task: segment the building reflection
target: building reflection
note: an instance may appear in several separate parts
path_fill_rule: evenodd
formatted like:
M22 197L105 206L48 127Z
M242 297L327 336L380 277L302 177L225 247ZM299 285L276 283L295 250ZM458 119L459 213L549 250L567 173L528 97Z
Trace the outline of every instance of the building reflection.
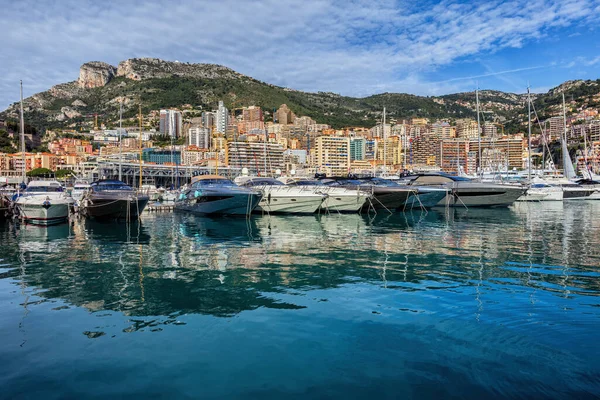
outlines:
M104 224L81 220L59 226L45 228L5 224L0 229L3 246L3 262L20 267L1 271L0 278L15 278L20 284L35 288L38 296L63 300L91 311L112 310L135 316L171 316L186 313L207 314L224 317L259 308L299 308L303 307L265 294L341 287L359 282L379 285L390 290L413 291L462 287L472 288L478 315L485 312L484 301L489 291L502 286L549 292L561 296L597 296L600 291L597 268L600 258L600 222L593 217L600 211L600 204L583 202L578 204L525 204L502 210L444 209L426 212L372 215L256 216L249 218L204 218L181 214L147 215L140 222Z

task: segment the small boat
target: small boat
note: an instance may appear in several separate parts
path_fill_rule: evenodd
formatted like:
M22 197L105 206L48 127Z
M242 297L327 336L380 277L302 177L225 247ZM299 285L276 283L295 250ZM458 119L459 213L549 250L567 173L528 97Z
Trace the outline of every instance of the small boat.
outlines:
M179 211L185 211L197 214L206 215L248 215L255 209L262 197L261 192L238 186L230 180L222 176L216 175L204 175L192 178L191 186L183 190L175 202L175 209Z
M76 181L71 192L71 197L73 198L75 206L79 206L79 204L81 200L83 195L88 191L90 186L89 182L85 181Z
M370 194L359 190L328 186L319 180L306 178L279 178L279 180L289 186L293 186L300 187L320 193L324 193L328 196L321 205L321 209L326 211L343 213L348 212L359 212L370 197Z
M424 186L444 188L449 190L448 194L437 204L438 206L465 207L506 207L511 205L521 196L526 193L526 188L519 185L505 184L496 184L480 182L466 178L442 173L426 173L409 176L405 178L410 186Z
M71 205L73 201L64 188L58 181L46 181L36 180L30 182L23 193L15 200L15 204L20 217L27 223L43 225L50 225L64 222L68 219Z
M595 184L586 182L585 184L578 183L562 184L563 196L563 200L583 200L594 199L598 197L594 195L599 191Z
M308 188L292 186L287 186L277 179L264 177L251 177L244 176L236 178L241 186L258 190L262 192L262 198L254 211L258 212L294 214L311 214L317 212L327 198L327 194L315 191L313 188Z
M553 185L547 183L541 182L531 184L526 193L519 197L516 201L520 202L543 201L563 201L563 190L561 186Z
M92 183L87 192L83 195L80 206L82 214L89 218L100 219L119 219L132 220L136 219L141 215L149 200L149 196L144 194L138 194L134 189L123 182L116 180L100 180Z

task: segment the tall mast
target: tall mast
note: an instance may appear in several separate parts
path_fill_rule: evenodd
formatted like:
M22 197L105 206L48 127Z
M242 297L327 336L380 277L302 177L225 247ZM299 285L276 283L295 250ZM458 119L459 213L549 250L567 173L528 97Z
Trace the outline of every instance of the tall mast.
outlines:
M387 163L387 150L386 131L385 127L386 123L386 109L384 106L383 110L382 131L383 138L384 144L384 158L383 156L384 166L383 171L384 175L386 175Z
M142 149L143 145L142 143L143 139L142 128L142 121L143 123L142 117L143 119L142 114L141 99L140 98L139 111L139 128L140 126L139 135L139 190L141 190L142 186Z
M268 134L268 130L265 126L265 133L264 152L264 176L267 176L267 148Z
M21 145L22 163L22 182L24 183L26 179L26 162L25 149L24 128L24 124L23 101L23 92L22 79L20 82L20 141Z
M530 89L529 84L527 89L528 99L528 180L531 181L531 136L532 132L531 125L531 104Z
M119 119L119 173L118 177L119 181L122 181L122 117L123 105L123 101L122 97L120 102Z
M480 120L479 101L478 92L478 88L477 86L476 93L476 102L477 122L478 144L478 158L479 172L478 170L480 177L481 177L483 173L482 168L482 163L481 156L482 158L481 143L481 137Z
M585 125L582 125L582 131L584 139L584 167L586 171L587 172L585 173L590 175L590 179L592 179L589 168L588 167L588 160L587 155L588 151L587 146L587 140L586 136Z

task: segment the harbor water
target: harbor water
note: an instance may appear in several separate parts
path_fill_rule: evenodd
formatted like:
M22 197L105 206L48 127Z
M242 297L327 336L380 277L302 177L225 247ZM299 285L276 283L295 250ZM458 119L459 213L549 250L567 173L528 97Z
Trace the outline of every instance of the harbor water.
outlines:
M534 398L579 399L600 396L600 202L520 203L506 209L457 209L378 215L253 216L249 218L209 218L177 213L151 213L132 224L76 220L69 224L45 227L0 223L0 398L302 398Z

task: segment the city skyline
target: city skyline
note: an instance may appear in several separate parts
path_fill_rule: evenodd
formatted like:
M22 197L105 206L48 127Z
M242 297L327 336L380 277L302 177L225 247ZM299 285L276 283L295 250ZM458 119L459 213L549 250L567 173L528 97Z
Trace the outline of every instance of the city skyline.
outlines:
M6 4L0 20L6 28L5 62L0 65L0 110L18 100L18 80L23 79L25 97L48 89L53 85L75 80L81 64L95 59L113 64L132 57L154 57L185 62L221 64L265 82L304 91L329 91L351 96L365 96L386 91L428 95L437 95L472 90L476 87L522 93L530 81L533 91L544 91L567 80L597 78L594 68L600 65L600 45L592 41L597 28L593 26L593 16L600 12L600 3L596 0L564 1L542 0L478 3L443 1L430 1L416 5L396 1L339 3L333 0L314 1L308 4L295 0L276 2L266 0L245 4L222 2L218 4L178 2L165 7L162 3L126 4L108 2L100 6L90 1L67 1L35 8L30 1ZM260 23L247 20L248 15L260 15Z

